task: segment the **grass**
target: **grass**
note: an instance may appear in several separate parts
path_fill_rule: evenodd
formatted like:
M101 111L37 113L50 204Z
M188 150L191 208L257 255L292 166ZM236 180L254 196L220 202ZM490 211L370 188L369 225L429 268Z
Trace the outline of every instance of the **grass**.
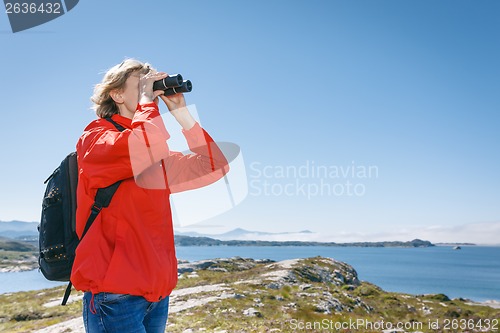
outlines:
M286 270L290 273L277 281L270 277L262 277L266 273L284 269L277 265L261 264L249 265L237 260L233 263L226 261L215 267L222 267L227 271L199 270L196 274L184 273L179 280L177 289L208 285L223 284L227 290L210 292L202 289L201 293L172 298L171 306L182 300L199 299L218 296L218 300L170 314L166 332L183 332L189 328L194 332L211 332L224 331L233 333L244 332L333 332L336 325L347 325L358 320L370 323L392 323L423 324L420 328L406 331L437 332L441 331L429 328L429 322L449 320L480 320L500 318L500 310L484 306L469 305L466 300L456 299L450 300L444 295L414 295L386 292L373 284L362 282L356 285L343 284L332 278L340 271L347 276L342 267L322 259L314 258L301 261L297 266ZM53 300L61 300L64 286L40 291L0 295L0 332L27 332L76 317L81 316L81 302L76 302L64 307L60 306L48 308L42 305ZM357 327L357 329L344 328L343 333L378 332L382 330L368 327ZM221 298L222 293L231 297ZM465 330L455 330L452 332L465 332Z
M254 279L269 270L268 266L257 266L253 269L228 275L220 272L198 272L199 278L181 279L180 284L186 283L190 286L225 282L232 291L241 297L224 299L211 303L199 308L194 308L170 315L169 319L168 332L182 332L187 329L197 332L215 332L225 330L229 332L318 332L322 331L329 332L335 331L335 325L348 324L359 320L365 323L378 323L383 322L394 324L400 323L414 327L413 331L432 332L440 331L429 327L429 322L437 322L443 324L446 319L472 320L477 322L481 319L500 319L500 311L486 306L469 305L466 300L450 300L444 294L420 296L386 292L372 284L364 282L355 288L345 285L339 286L334 283L324 283L322 275L326 271L332 272L338 268L330 267L321 260L310 259L302 262L300 267L294 271L298 280L276 289L267 288L268 281L256 284L233 284L237 281ZM318 309L318 302L331 300L333 297L343 306L341 311L332 310L326 314ZM346 329L341 332L381 332L381 330L368 327L358 327L354 329ZM250 308L256 309L257 315L250 317L243 314ZM305 283L310 286L303 291L299 286ZM306 324L322 326L313 330ZM320 270L314 268L320 266Z
M57 306L48 308L42 305L55 300L62 300L65 287L54 288L35 291L21 292L0 295L0 332L27 332L45 327L74 318L81 315L82 307L81 302L77 302L71 303L66 306ZM78 295L78 292L73 291L72 295Z

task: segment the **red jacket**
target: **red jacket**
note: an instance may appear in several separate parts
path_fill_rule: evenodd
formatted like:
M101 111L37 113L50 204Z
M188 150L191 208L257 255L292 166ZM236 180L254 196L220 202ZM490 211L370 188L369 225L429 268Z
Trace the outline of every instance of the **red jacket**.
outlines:
M182 131L193 154L186 155L170 151L166 142L169 137L155 103L140 105L132 120L116 114L111 118L126 129L121 133L111 123L103 119L95 120L87 126L77 144L77 151L79 170L79 180L77 192L77 233L82 233L98 188L109 186L119 180L123 180L108 207L103 209L77 248L71 279L76 289L94 293L107 292L144 296L148 301L156 301L169 295L177 282L177 260L175 254L173 230L169 195L173 192L187 190L207 185L221 178L228 170L227 161L213 140L197 123L189 130ZM197 209L194 201L192 209Z

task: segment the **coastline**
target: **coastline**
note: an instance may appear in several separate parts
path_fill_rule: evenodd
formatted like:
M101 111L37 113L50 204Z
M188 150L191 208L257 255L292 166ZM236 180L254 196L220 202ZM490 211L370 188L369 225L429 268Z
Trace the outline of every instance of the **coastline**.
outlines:
M467 302L467 304L475 305L486 306L490 307L494 309L500 309L500 300L489 300L481 302L470 301L472 302Z
M13 273L29 271L38 269L38 268L37 264L32 264L22 263L16 266L9 266L1 267L0 269L0 273Z
M358 271L361 279L378 285L386 290L416 295L434 293L442 293L454 298L460 298L480 303L490 300L500 301L500 290L495 283L495 277L500 277L500 267L496 259L500 253L498 247L467 247L460 251L454 251L450 248L439 246L424 248L390 248L338 247L283 247L211 246L177 247L177 257L191 262L200 260L238 256L245 258L281 260L311 257L319 255L342 261L351 265ZM47 288L58 285L44 279L41 273L36 272L38 265L34 262L28 265L10 264L4 268L2 293ZM445 270L441 269L443 262L450 266ZM466 269L471 264L475 266L474 270ZM487 305L496 306L494 302Z
M395 323L409 317L414 322L426 323L432 321L456 318L467 320L483 320L487 318L500 318L500 301L474 302L463 299L451 299L443 294L415 295L386 291L374 284L360 280L355 269L350 265L330 258L320 257L292 259L279 261L246 259L239 257L179 263L179 282L171 297L169 322L167 332L204 331L223 331L232 332L245 330L264 331L295 332L293 324L303 320L331 320L338 323L346 320L381 321ZM0 331L18 331L44 333L68 332L78 333L83 332L81 313L81 292L73 292L72 301L65 307L59 306L65 286L29 292L22 292L0 295L0 309L6 320L0 323ZM436 332L425 328L418 331Z

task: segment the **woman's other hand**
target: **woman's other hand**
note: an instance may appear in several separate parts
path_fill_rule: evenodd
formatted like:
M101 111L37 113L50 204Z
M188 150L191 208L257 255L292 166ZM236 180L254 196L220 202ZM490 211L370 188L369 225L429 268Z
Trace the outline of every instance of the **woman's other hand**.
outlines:
M167 78L168 74L164 72L158 72L152 68L147 74L140 76L139 83L139 104L145 104L150 103L154 101L157 102L156 98L164 93L163 90L159 90L153 91L153 82Z
M184 96L182 93L178 93L173 95L168 96L164 96L163 93L159 95L160 97L165 103L170 111L172 111L186 107L186 104Z

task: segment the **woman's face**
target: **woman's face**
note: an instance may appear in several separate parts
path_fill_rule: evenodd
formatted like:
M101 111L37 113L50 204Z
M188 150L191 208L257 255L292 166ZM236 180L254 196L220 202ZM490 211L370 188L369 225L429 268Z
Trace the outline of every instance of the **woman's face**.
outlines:
M131 114L133 116L136 110L139 99L139 80L140 74L137 72L133 72L126 81L122 91L121 95L125 109L124 111ZM125 116L127 115L122 115Z

